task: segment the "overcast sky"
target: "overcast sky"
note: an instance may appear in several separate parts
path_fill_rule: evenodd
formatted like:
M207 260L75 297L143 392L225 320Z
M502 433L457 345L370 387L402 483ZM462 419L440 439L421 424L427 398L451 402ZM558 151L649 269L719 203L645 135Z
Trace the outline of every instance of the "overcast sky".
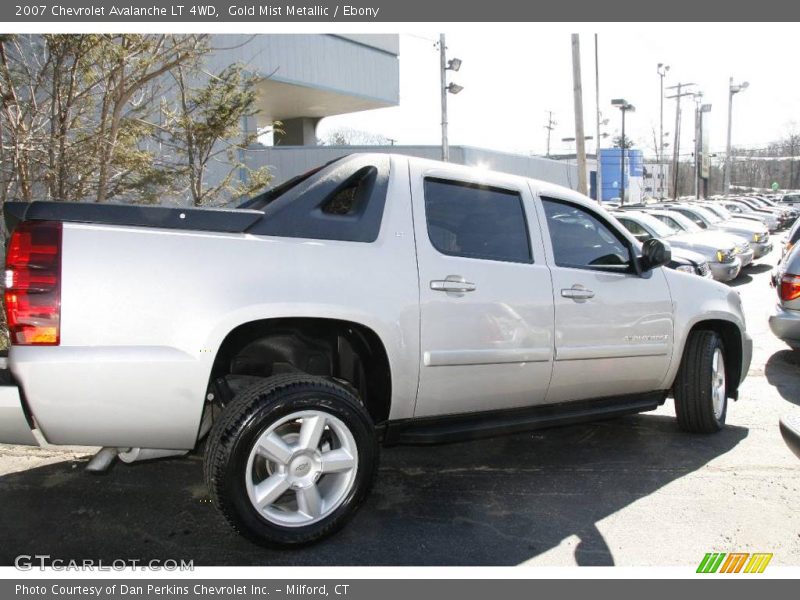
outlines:
M619 134L620 114L609 102L621 96L636 106L636 112L627 116L626 129L639 147L652 154L654 129L659 130L659 78L655 70L659 62L671 65L664 86L693 81L704 94L703 102L713 104L710 116L711 152L725 150L728 77L750 82L750 88L734 97L733 144L760 147L785 135L795 121L800 125L800 78L797 74L797 26L777 24L718 25L680 24L632 24L603 30L599 33L600 109L611 122L605 129L611 136ZM446 31L449 56L463 59L461 70L448 76L466 89L457 96L449 96L450 143L478 146L504 151L545 153L547 110L553 110L558 124L552 135L552 153L575 151L573 145L560 140L574 134L570 30L545 24L516 25L512 28L488 24L483 31ZM400 106L324 119L320 125L319 135L338 127L351 127L385 135L403 144L439 144L440 137L438 53L433 44L438 31L400 34ZM584 110L587 136L595 134L595 77L594 28L574 28L581 33ZM693 99L684 98L680 154L690 152L693 136ZM674 133L675 100L664 100L664 131ZM587 151L594 151L594 142L588 142Z

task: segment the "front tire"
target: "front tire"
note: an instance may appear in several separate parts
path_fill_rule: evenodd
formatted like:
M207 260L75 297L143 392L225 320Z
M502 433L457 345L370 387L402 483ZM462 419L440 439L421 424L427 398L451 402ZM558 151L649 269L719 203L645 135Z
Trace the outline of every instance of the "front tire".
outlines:
M287 374L269 378L248 388L236 396L213 426L209 436L205 462L205 479L214 503L232 527L251 541L268 546L298 546L315 542L335 532L354 514L366 497L374 481L378 463L377 435L369 415L350 389L328 379L300 374Z
M702 330L691 332L687 341L682 360L673 388L678 425L682 430L693 433L715 433L724 427L728 401L724 346L717 332Z

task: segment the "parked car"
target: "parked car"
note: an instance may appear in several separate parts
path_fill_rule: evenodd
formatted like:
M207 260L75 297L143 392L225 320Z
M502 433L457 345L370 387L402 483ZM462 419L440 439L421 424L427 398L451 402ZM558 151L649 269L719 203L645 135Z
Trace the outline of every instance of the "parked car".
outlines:
M733 220L739 222L743 221L752 224L756 224L766 228L769 232L766 219L762 216L751 213L735 213L731 211L720 202L708 201L698 201L696 204L714 212L719 217L724 221Z
M797 210L789 206L781 205L762 195L750 195L745 197L746 200L749 200L764 209L770 209L778 211L786 226L791 225L798 216Z
M702 229L724 232L735 236L740 239L736 245L737 256L741 259L743 269L752 262L755 252L754 247L750 244L758 245L759 251L759 256L763 256L771 250L768 231L763 227L742 222L724 221L713 212L701 206L694 204L665 204L663 208L682 214L691 220Z
M773 313L769 318L769 324L773 333L795 350L800 350L800 246L795 246L783 260L779 266L774 277L774 281L778 296L778 301Z
M758 202L753 198L744 196L730 198L733 200L749 207L750 209L759 214L769 214L776 218L778 222L778 226L777 229L784 229L790 225L790 220L787 214L777 209L763 205Z
M769 207L777 209L788 215L791 220L791 225L800 216L800 212L796 207L784 205L778 200L774 198L764 197L759 197L763 204Z
M283 184L232 210L42 202L6 202L5 219L10 238L6 267L6 308L12 345L8 360L15 384L0 387L0 442L35 444L34 427L49 444L104 445L89 465L104 469L118 451L127 460L186 453L207 435L204 472L212 501L235 529L258 543L291 546L317 541L341 527L366 498L377 472L379 444L441 442L652 410L673 394L680 428L706 434L723 428L729 403L748 371L752 351L739 294L720 284L664 268L671 255L668 245L655 239L639 244L606 210L571 189L520 177L398 155L353 154Z
M699 253L685 250L673 249L670 262L664 265L677 271L695 275L706 278L714 278L707 261Z
M689 234L661 221L651 214L642 211L627 210L613 213L617 219L639 242L644 243L651 239L661 239L667 241L673 250L673 254L680 252L688 252L702 262L702 267L692 272L705 277L712 277L720 281L728 281L738 276L741 268L741 262L735 255L735 247L730 239L720 239L720 235L712 233ZM688 269L677 269L691 273Z
M708 264L712 267L712 273L716 269L715 279L722 281L729 281L736 278L741 273L742 265L739 252L742 242L741 238L724 232L704 230L679 212L661 209L651 209L646 212L678 232L691 235L690 239L717 248L712 261Z
M762 210L757 210L745 203L741 201L729 198L726 198L718 201L726 210L730 211L733 215L741 217L756 217L763 220L770 233L778 231L781 227L781 221L778 216L774 212Z
M721 205L712 203L699 202L698 205L703 207L712 212L721 219L723 224L730 225L735 225L740 223L756 226L763 232L760 234L754 234L750 239L750 244L754 252L754 261L772 252L773 246L768 229L763 220L757 217L735 216L729 211ZM719 223L715 226L719 229Z
M781 205L787 205L794 208L800 206L800 193L794 192L790 192L792 193L787 193L782 196L779 201Z

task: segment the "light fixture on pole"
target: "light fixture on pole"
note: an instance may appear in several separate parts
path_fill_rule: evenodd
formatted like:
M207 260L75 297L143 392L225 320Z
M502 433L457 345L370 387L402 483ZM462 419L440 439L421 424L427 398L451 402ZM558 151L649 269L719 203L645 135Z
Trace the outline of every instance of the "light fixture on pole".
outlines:
M664 79L671 66L658 63L657 68L657 73L660 79L660 116L659 125L659 143L657 160L659 172L658 171L659 181L659 198L664 198L664 178L663 169L664 159L663 161L664 151L663 110L664 90Z
M621 177L620 178L620 200L621 204L625 204L625 157L627 141L625 134L625 118L626 112L635 112L635 106L624 99L614 99L610 102L613 106L617 106L620 110L622 119L620 146L621 161L620 170Z
M724 166L723 193L728 194L731 182L731 170L732 166L731 159L731 152L732 108L732 100L734 95L748 88L750 84L746 81L739 84L733 84L733 77L730 77L729 82L728 122L727 127L727 134L726 153Z
M440 34L439 44L440 58L440 77L441 81L440 85L441 103L442 151L442 160L446 162L449 160L448 126L447 107L447 93L456 94L461 93L464 87L452 82L448 85L446 79L446 72L449 70L457 73L461 67L462 63L461 59L453 58L448 61L446 54L445 34Z

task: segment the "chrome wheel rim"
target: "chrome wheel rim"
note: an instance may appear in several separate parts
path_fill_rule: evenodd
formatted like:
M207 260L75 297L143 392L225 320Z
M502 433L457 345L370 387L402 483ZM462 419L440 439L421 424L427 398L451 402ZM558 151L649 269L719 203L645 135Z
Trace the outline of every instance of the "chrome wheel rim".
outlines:
M717 420L721 419L724 410L726 399L726 384L724 358L721 349L717 348L714 352L712 360L712 398L714 415Z
M245 473L245 483L250 501L260 516L272 523L287 527L300 527L319 522L335 511L347 497L354 485L357 471L358 455L355 439L347 426L337 417L322 411L308 410L293 413L270 425L257 439L251 450Z

